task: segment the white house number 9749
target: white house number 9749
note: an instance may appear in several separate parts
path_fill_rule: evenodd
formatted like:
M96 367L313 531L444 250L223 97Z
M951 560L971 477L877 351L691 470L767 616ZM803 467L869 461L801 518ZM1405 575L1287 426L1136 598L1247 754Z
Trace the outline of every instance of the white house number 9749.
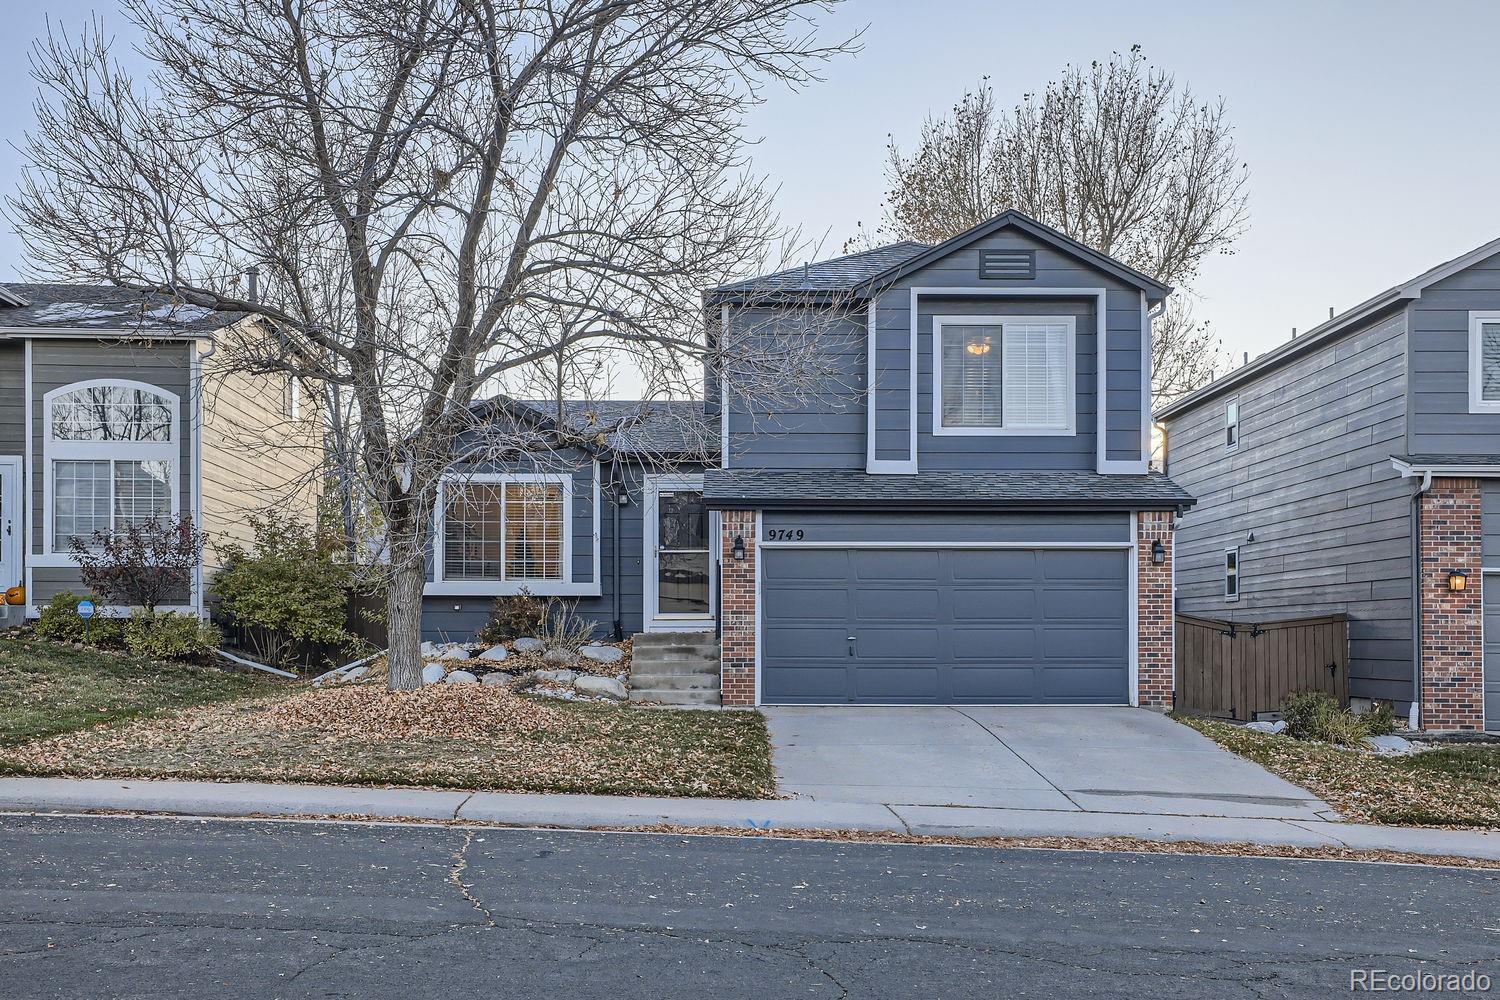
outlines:
M800 541L804 540L805 534L803 529L778 529L772 528L767 530L767 541Z

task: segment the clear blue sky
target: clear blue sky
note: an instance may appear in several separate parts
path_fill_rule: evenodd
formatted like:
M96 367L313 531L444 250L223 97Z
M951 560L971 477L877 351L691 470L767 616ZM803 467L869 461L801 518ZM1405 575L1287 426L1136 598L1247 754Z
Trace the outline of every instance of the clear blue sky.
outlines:
M1259 353L1326 318L1329 305L1341 309L1500 234L1500 98L1493 42L1500 36L1500 4L1477 2L1349 2L1165 3L1076 0L1068 5L984 0L854 0L829 25L835 33L868 24L863 53L828 67L825 82L795 95L776 90L751 119L756 167L779 186L781 215L837 249L859 222L878 223L886 134L909 146L927 113L943 111L986 74L1005 105L1045 84L1068 62L1088 61L1140 42L1148 58L1206 96L1224 96L1251 174L1250 231L1232 256L1212 260L1201 277L1199 315L1213 320L1233 354ZM19 164L13 148L31 121L25 51L47 15L73 24L97 10L109 24L122 25L112 0L41 0L12 6L0 48L0 136L0 188L13 188ZM12 234L0 234L0 278L15 276L20 250Z

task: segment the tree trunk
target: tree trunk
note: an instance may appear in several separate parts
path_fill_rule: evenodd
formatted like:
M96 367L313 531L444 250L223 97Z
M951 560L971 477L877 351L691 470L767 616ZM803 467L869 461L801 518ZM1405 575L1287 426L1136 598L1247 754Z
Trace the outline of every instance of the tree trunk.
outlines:
M425 583L425 560L421 550L417 549L414 555L406 551L394 552L387 594L387 609L389 689L394 690L407 690L422 687L421 628L422 597Z

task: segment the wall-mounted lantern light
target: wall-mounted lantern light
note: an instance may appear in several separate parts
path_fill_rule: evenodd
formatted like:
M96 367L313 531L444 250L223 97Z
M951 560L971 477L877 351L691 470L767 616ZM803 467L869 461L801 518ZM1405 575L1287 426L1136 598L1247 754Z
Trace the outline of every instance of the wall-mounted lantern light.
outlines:
M1163 565L1166 560L1166 550L1162 540L1153 540L1151 547L1151 560L1154 565Z
M747 554L745 541L743 535L736 535L732 545L732 555L735 560L742 561L746 559Z
M628 489L624 483L616 483L613 487L613 501L616 505L621 507L628 506L630 502L630 495Z
M1460 592L1466 590L1467 582L1467 574L1461 570L1450 570L1446 579L1449 592Z

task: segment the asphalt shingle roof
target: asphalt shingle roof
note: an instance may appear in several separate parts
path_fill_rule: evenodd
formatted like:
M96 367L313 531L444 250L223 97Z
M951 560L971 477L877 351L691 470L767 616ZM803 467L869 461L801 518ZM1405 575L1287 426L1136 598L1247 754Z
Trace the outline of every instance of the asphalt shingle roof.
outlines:
M852 289L892 268L900 265L930 249L928 245L912 241L903 241L859 252L721 286L714 293L730 295L748 292L761 293L836 292Z
M704 473L705 496L710 506L720 507L741 502L757 507L774 506L886 505L993 507L1073 506L1145 509L1164 509L1191 505L1195 499L1165 475L1154 473L1135 475L1106 475L1085 471L1019 472L924 472L918 475L874 475L852 470L769 471L750 469L711 469Z
M602 400L590 401L564 400L564 414L571 429L582 434L640 415L640 419L624 430L609 435L606 440L608 447L621 454L656 455L699 455L706 458L718 456L720 443L717 423L705 414L703 401L690 400ZM548 420L556 416L556 401L518 400L514 402Z
M0 326L43 330L48 328L176 334L206 333L234 323L246 314L238 312L221 312L177 301L166 295L140 293L106 285L51 283L6 283L3 288L28 302L23 306L0 304Z

